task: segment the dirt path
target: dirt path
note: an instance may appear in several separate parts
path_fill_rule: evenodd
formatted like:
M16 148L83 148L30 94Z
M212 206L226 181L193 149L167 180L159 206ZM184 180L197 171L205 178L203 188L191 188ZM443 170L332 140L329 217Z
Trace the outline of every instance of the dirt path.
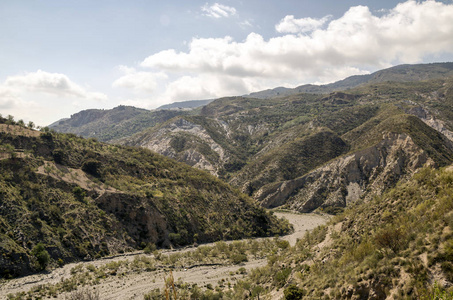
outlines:
M143 299L144 294L154 289L163 287L165 274L163 270L157 270L152 272L148 272L129 274L122 277L109 277L96 286L88 288L98 291L102 299L116 299L120 300L131 299ZM113 261L117 261L132 260L140 255L145 255L140 251L129 254L101 259L89 262L84 262L65 265L64 267L56 269L47 274L38 274L15 279L7 281L0 282L0 299L7 299L7 295L11 293L25 292L40 285L52 283L56 283L71 276L71 269L80 264L100 266ZM233 284L236 280L241 279L244 275L236 274L239 268L243 267L247 270L263 266L267 264L267 258L251 260L241 265L213 266L203 266L197 267L187 270L182 269L173 271L173 275L176 281L179 277L183 281L190 284L196 283L199 286L204 286L208 284L217 285L219 281L230 282ZM287 218L294 226L295 232L282 238L294 245L298 238L302 238L307 230L311 230L320 225L324 224L328 221L328 217L312 214L299 214L288 212L276 212L275 216ZM164 251L161 253L173 253L190 251L194 248L189 248L175 251ZM62 294L53 299L64 299L69 294Z

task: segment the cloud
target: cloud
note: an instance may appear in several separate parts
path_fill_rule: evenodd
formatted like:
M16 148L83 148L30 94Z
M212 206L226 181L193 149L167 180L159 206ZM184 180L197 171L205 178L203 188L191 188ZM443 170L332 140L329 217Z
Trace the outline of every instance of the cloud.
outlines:
M153 92L158 86L158 81L166 79L169 77L165 73L161 72L157 73L145 72L139 72L135 71L135 69L122 66L122 68L126 73L126 74L113 82L112 86L115 87L129 88L138 91Z
M168 85L163 97L167 101L179 101L193 99L191 100L202 99L209 99L221 96L233 96L247 93L249 90L248 82L236 77L229 76L227 75L221 76L210 74L202 74L197 76L183 76L172 82Z
M324 17L320 19L306 18L299 19L295 19L293 15L289 15L282 19L275 27L277 32L284 33L301 33L310 32L320 28L333 16L329 15Z
M219 38L193 38L187 52L178 52L173 49L164 50L148 57L141 63L142 67L154 68L164 72L174 72L213 73L241 77L272 78L298 78L302 82L322 74L322 70L326 70L348 66L360 69L367 69L385 66L395 62L402 63L418 63L425 55L446 52L453 53L453 23L450 18L453 14L453 6L433 1L418 2L414 1L407 1L396 6L385 14L378 16L373 15L366 6L351 7L341 18L330 20L328 16L319 20L309 19L295 19L291 16L286 17L279 23L281 32L294 31L306 33L308 29L313 30L308 34L287 34L266 40L260 34L250 33L244 41L238 42L229 37ZM326 24L324 29L319 28L320 24ZM293 27L288 26L291 22Z
M237 13L235 8L224 5L218 3L214 3L214 4L209 6L207 3L205 5L201 7L201 9L203 13L203 15L213 18L225 18L233 16Z
M20 75L8 76L0 86L0 108L3 114L9 114L25 120L31 120L37 124L42 125L46 125L51 123L60 118L66 117L72 113L74 113L74 109L85 109L88 107L98 106L107 102L107 97L104 93L92 92L69 79L66 75L58 73L51 73L40 70L39 71L26 73Z
M114 87L123 87L143 92L153 92L158 102L165 102L193 99L205 99L233 95L247 94L254 91L281 86L293 87L305 83L324 83L336 81L352 75L368 73L377 69L403 63L418 63L425 57L453 52L453 23L450 19L453 15L453 4L431 1L420 2L409 0L390 9L373 13L365 6L353 6L340 17L335 19L330 15L319 19L307 18L299 18L289 15L281 19L275 27L279 35L268 39L252 31L243 41L238 41L229 36L214 38L194 38L188 43L186 52L168 49L149 55L140 64L140 68L149 68L151 72L138 71L133 68L121 67L125 75L114 82ZM215 18L226 17L236 14L234 9L227 10L222 4L203 5L205 14ZM149 101L149 94L142 94L140 101Z
M18 94L11 88L0 86L0 109L11 109L17 107L20 103L21 105L22 101Z
M83 88L69 79L66 75L58 73L51 73L40 70L39 71L23 74L25 75L8 76L3 85L18 90L26 90L32 92L44 93L62 97L71 97L84 98L99 101L104 101L108 98L105 94L99 93L92 93L88 92Z

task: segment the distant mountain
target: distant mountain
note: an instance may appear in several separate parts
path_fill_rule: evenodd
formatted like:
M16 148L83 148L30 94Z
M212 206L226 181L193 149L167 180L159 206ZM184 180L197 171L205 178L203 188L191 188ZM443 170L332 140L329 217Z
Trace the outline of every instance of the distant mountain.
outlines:
M302 93L330 93L336 91L342 91L356 87L362 84L371 83L376 83L388 81L401 82L427 80L453 75L453 63L435 63L431 64L407 65L400 65L379 71L366 75L355 75L333 83L324 85L311 85L313 84L302 85L295 88L288 88L280 87L273 89L251 93L245 96L261 99L286 96Z
M72 133L80 135L87 138L95 138L101 141L112 141L124 137L129 136L179 115L185 112L172 110L158 110L152 111L130 106L119 106L110 110L93 109L85 110L77 113L68 118L60 120L48 126L49 128L62 133Z
M207 100L192 100L186 101L176 102L169 104L163 105L157 108L157 110L162 110L181 109L192 109L200 107L208 104L213 101L214 101L214 99L211 99Z
M287 232L289 227L268 213L249 198L213 176L145 149L116 146L78 137L73 134L62 134L49 131L40 132L20 126L0 117L0 278L23 275L77 260L89 260L111 254L143 248L147 246L167 247L219 240L258 236L273 236Z

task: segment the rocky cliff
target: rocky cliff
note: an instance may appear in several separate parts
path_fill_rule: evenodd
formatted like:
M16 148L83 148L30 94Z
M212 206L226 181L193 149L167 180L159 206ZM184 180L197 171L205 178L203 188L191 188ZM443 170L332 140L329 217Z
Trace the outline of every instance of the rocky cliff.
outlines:
M339 158L299 178L265 186L256 193L255 197L264 207L275 207L283 205L289 208L304 212L309 212L319 207L337 206L344 207L357 200L366 193L368 197L374 194L380 194L387 188L392 186L404 176L410 176L418 169L427 165L434 166L434 161L421 148L414 143L411 137L406 134L386 133L378 144L363 150Z

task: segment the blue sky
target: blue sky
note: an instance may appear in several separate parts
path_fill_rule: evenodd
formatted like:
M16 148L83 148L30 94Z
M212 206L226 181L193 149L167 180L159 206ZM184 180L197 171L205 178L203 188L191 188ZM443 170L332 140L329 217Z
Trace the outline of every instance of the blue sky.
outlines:
M93 108L111 108L122 104L152 109L169 102L247 94L254 91L281 86L293 87L304 83L325 83L403 63L420 63L453 60L453 1L360 1L344 0L294 1L290 0L270 1L255 0L195 1L107 1L1 0L0 6L0 113L5 116L11 114L17 119L31 120L40 125L45 125L84 109Z

